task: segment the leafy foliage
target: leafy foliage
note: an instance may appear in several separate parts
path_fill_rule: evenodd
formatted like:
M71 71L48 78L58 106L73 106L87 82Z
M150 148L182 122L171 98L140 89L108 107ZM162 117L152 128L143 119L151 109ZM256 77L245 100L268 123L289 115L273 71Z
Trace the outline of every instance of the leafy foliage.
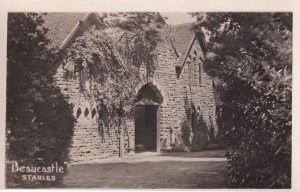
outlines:
M21 164L28 166L39 166L44 165L48 166L57 161L63 167L63 162L67 160L68 148L73 133L74 119L72 110L72 106L67 103L66 99L61 93L59 89L53 85L53 81L49 73L51 66L56 58L53 50L47 48L49 41L46 37L47 29L41 27L43 23L42 15L30 13L9 13L8 18L7 71L7 100L6 133L7 142L6 157L10 161L17 161ZM7 187L43 187L58 186L63 176L58 174L55 182L35 181L23 181L19 174L11 173L11 167L7 164Z
M150 77L155 67L155 48L159 39L158 30L164 22L163 18L157 13L144 13L111 13L102 18L103 26L98 29L95 25L89 29L82 35L78 37L75 41L66 51L68 53L64 63L66 63L65 70L71 78L78 78L81 84L82 91L88 97L92 97L96 100L100 114L104 118L99 119L99 126L114 126L118 128L124 126L124 118L133 116L134 103L135 96L134 89L139 78L138 68L143 63L146 67ZM123 31L123 42L115 45L110 36L104 31L109 28Z
M204 65L207 72L215 78L216 91L220 102L219 107L219 127L228 146L227 158L228 162L227 170L229 186L233 187L254 188L289 188L291 184L291 123L292 117L291 110L292 88L292 13L191 13L200 21L194 28L205 28L210 40L208 47L211 52L207 53Z
M107 27L114 28L118 28L124 31L124 37L122 38L126 40L117 44L117 48L123 57L126 63L131 63L139 68L143 64L145 65L147 70L148 76L152 75L155 67L155 58L156 60L155 48L157 44L161 39L159 32L159 30L165 23L166 18L162 17L159 13L147 12L123 12L119 13L110 13L104 20Z

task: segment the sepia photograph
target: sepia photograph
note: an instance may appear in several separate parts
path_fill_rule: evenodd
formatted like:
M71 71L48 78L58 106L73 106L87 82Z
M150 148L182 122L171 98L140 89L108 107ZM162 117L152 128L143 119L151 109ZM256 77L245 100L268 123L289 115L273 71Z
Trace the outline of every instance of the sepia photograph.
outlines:
M5 188L73 188L118 189L292 189L292 110L293 12L255 12L217 11L165 12L161 11L85 12L48 12L25 11L7 13L7 26L6 65L5 179Z

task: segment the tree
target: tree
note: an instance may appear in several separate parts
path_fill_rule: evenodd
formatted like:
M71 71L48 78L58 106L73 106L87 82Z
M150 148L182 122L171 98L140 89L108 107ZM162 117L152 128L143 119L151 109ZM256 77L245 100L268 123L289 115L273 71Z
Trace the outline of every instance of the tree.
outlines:
M42 27L43 21L41 14L29 13L11 13L8 15L7 58L7 96L6 137L7 141L6 154L7 161L16 161L20 164L28 166L36 166L41 165L50 166L51 163L58 162L61 167L67 159L69 146L73 132L74 121L72 106L67 101L58 88L53 84L53 80L49 72L56 58L55 50L49 49L48 46L50 41L46 37L47 29ZM34 181L23 181L20 175L12 172L9 164L7 164L7 187L47 187L56 186L62 181L62 175L56 175L56 180L53 182L32 180Z
M192 13L199 21L195 26L195 30L201 28L205 29L210 38L208 45L210 51L206 56L204 68L214 78L217 94L220 101L219 112L220 129L228 148L226 156L228 160L227 171L229 187L258 188L289 188L291 184L291 131L292 67L292 13Z

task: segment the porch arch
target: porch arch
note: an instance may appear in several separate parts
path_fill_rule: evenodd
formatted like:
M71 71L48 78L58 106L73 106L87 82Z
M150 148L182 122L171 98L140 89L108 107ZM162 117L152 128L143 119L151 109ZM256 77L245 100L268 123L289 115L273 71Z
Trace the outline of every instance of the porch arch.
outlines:
M134 118L135 132L135 152L146 151L151 151L160 152L160 123L161 125L160 118L161 109L160 111L161 106L165 101L164 93L162 92L161 88L157 86L157 82L153 83L154 81L148 82L145 84L140 83L136 89L136 97Z
M159 104L162 106L166 105L167 101L167 98L165 93L163 89L159 83L153 78L144 78L135 88L135 96L137 96L142 87L146 85L147 84L152 87L156 94L158 95L162 98L162 102Z

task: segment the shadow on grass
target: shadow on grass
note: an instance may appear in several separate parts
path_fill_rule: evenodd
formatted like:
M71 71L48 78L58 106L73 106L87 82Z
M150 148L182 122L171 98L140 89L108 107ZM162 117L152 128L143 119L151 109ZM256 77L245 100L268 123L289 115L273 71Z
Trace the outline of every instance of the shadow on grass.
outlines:
M189 152L167 152L159 154L162 156L176 157L189 158L224 158L225 156L225 150L204 150L206 151Z
M118 163L94 164L86 164L70 166L69 169L69 173L64 180L64 188L123 188L147 188L145 189L159 188L224 188L225 184L224 180L226 161L212 162L207 161L197 162L166 161L165 161L161 162L147 162L125 163L124 162Z

